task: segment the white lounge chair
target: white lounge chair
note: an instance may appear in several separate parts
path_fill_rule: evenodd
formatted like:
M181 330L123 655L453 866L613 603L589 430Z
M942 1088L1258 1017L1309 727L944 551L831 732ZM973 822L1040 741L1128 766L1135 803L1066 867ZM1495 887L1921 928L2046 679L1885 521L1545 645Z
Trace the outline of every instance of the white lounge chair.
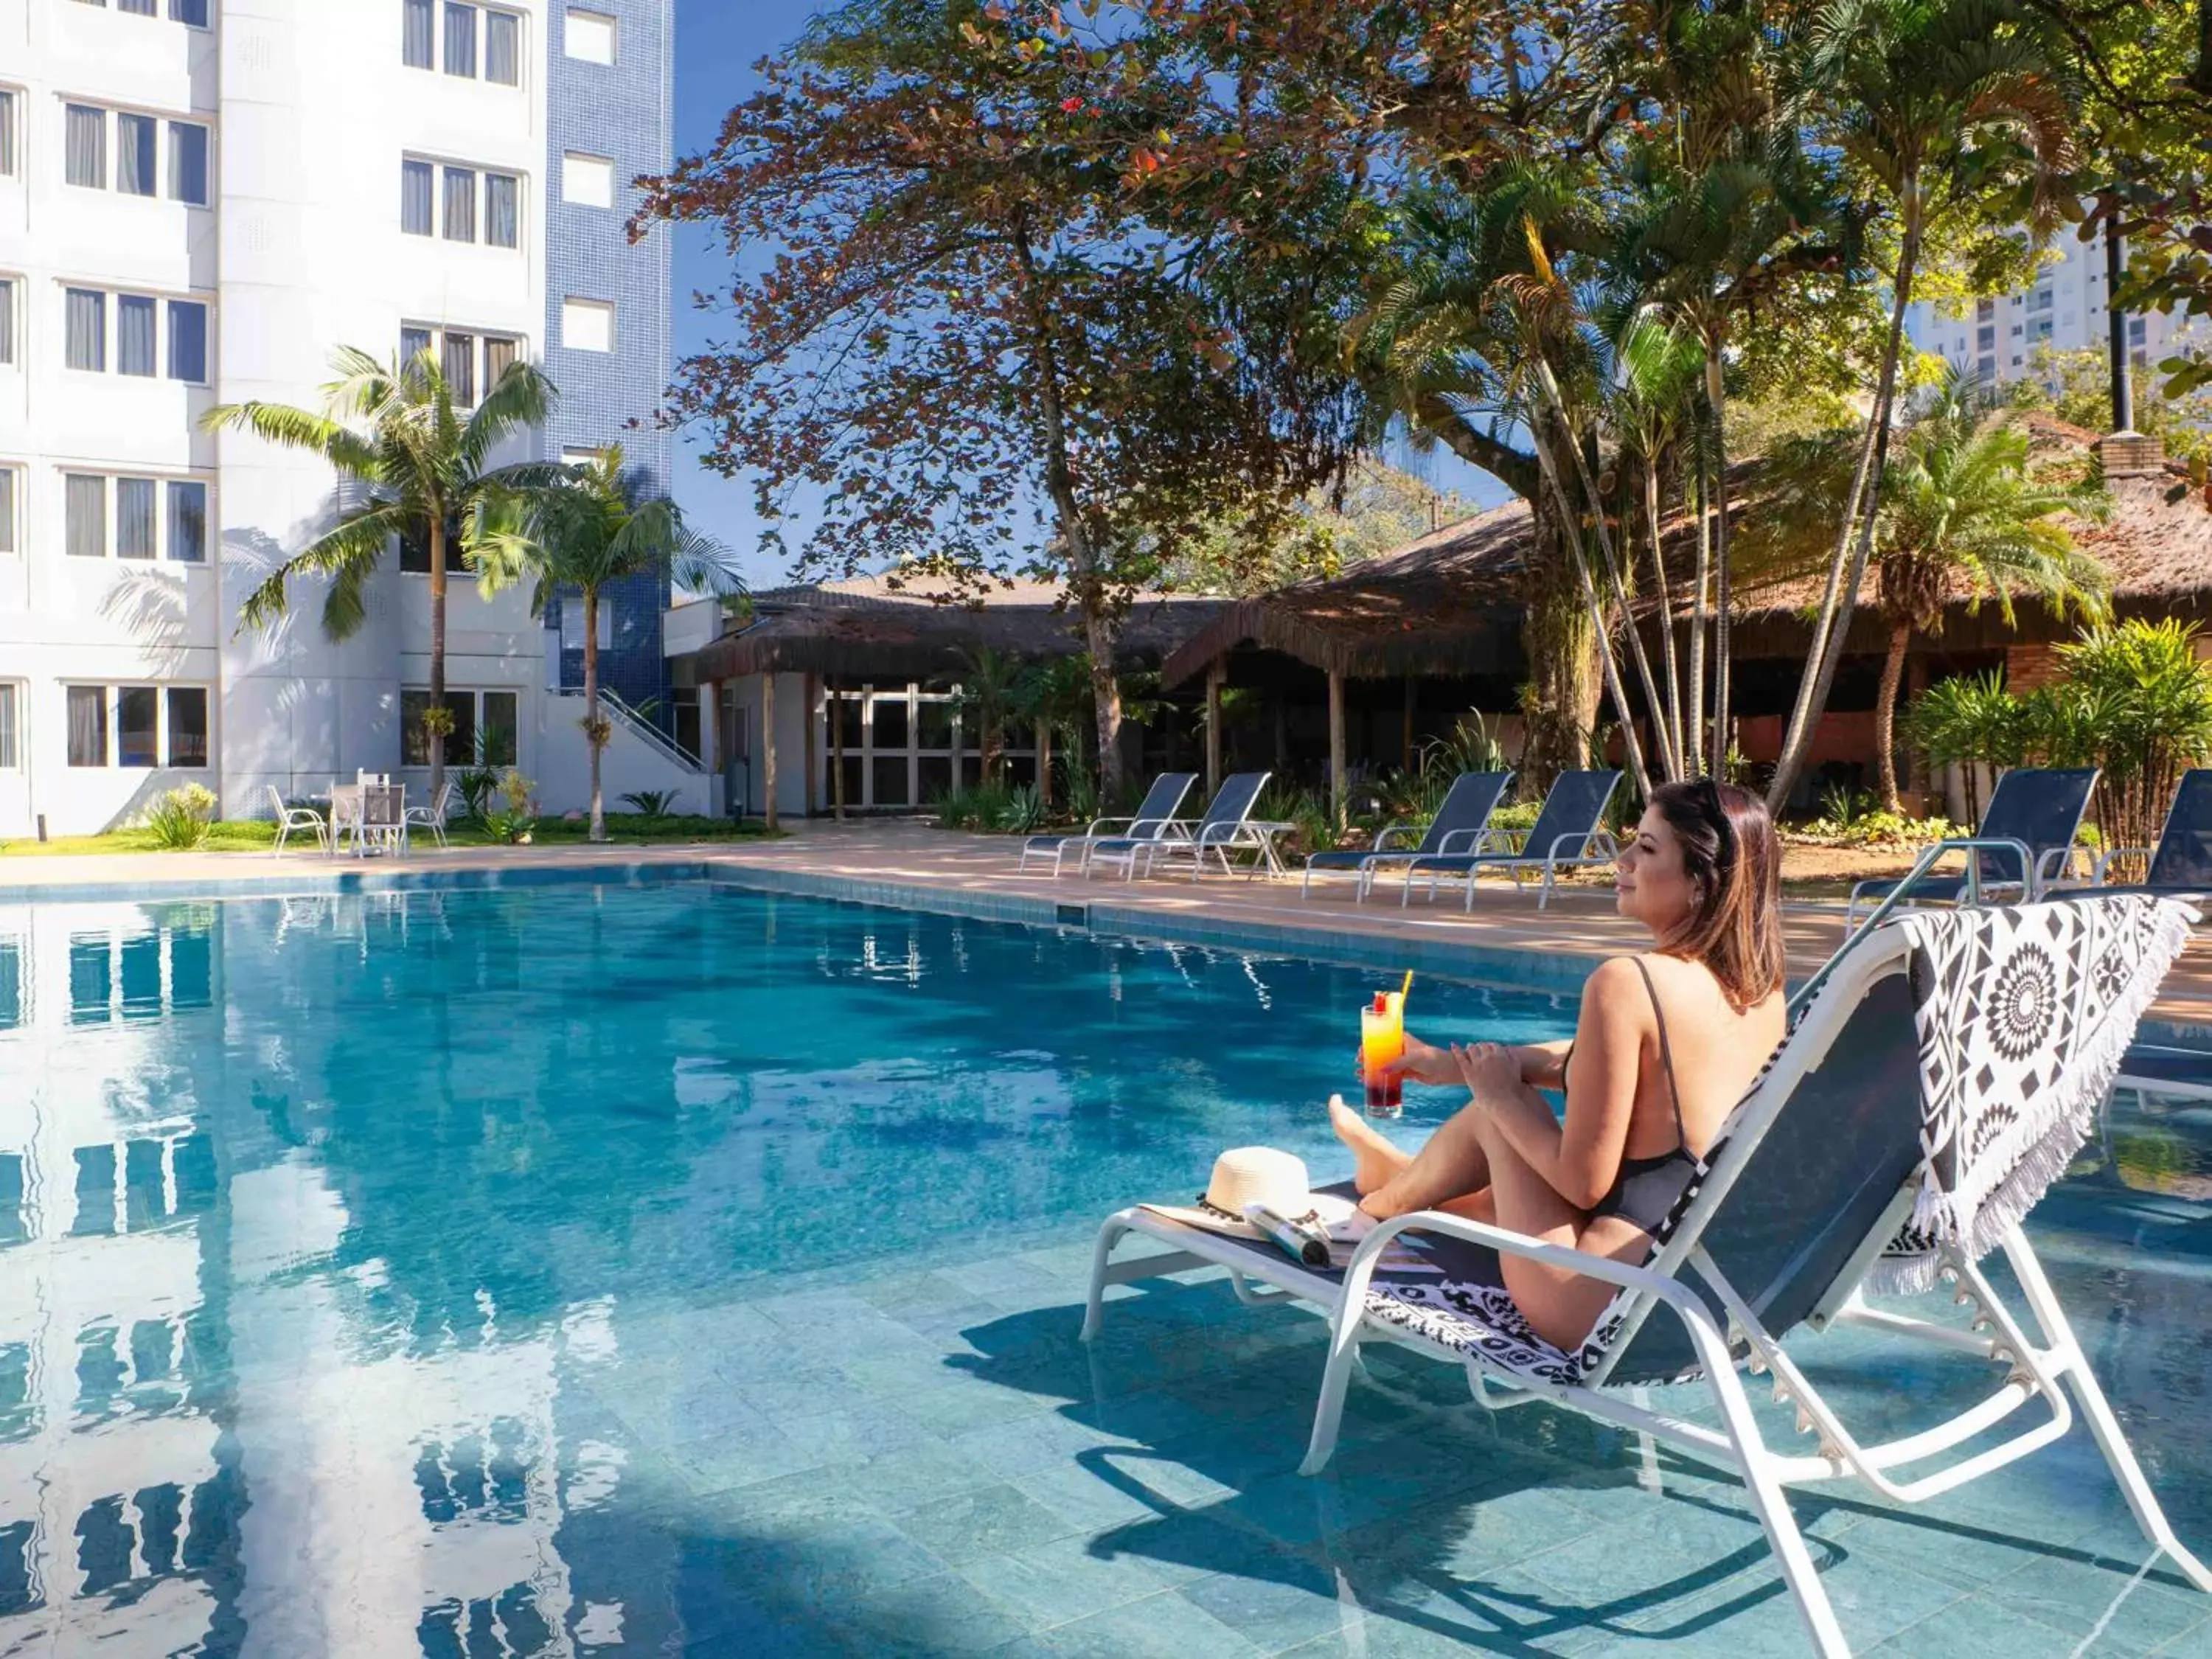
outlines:
M450 781L443 785L436 799L428 805L405 806L404 816L404 827L409 832L418 826L429 831L441 850L447 847L446 827L454 793L454 787Z
M1488 823L1515 775L1509 770L1462 773L1455 779L1430 823L1418 833L1412 825L1389 825L1378 833L1371 848L1358 851L1316 853L1307 857L1301 888L1302 900L1309 896L1316 874L1346 872L1356 877L1355 900L1364 903L1378 873L1395 865L1409 870L1424 859L1440 855L1480 854L1486 849L1492 834ZM1398 836L1413 837L1413 844L1395 847L1389 844Z
M2077 852L2081 823L2099 777L2099 768L2074 769L2014 768L1997 781L1976 836L1947 840L1924 850L1906 878L1898 880L1868 879L1854 884L1846 907L1846 934L1868 914L1926 904L1971 904L2037 899L2060 884ZM1934 865L1954 852L1966 854L1965 867L1960 873L1936 873Z
M1619 851L1613 836L1602 827L1605 810L1622 775L1618 770L1564 771L1557 777L1519 851L1512 850L1504 831L1490 830L1485 844L1468 851L1424 854L1408 862L1401 906L1408 904L1416 877L1425 877L1431 898L1439 881L1456 877L1465 879L1465 907L1471 913L1478 876L1484 871L1504 872L1518 882L1524 872L1540 875L1540 909L1547 906L1561 869L1603 866L1613 862Z
M1080 835L1036 835L1025 838L1017 872L1024 872L1030 859L1051 855L1054 878L1061 875L1065 858L1073 853L1079 858L1079 872L1086 868L1092 848L1108 840L1143 840L1170 832L1184 799L1196 781L1196 775L1166 773L1156 777L1133 817L1096 818Z
M1149 875L1162 858L1189 857L1194 881L1201 874L1210 854L1227 873L1232 868L1230 854L1239 848L1256 851L1264 860L1270 854L1266 835L1249 822L1251 812L1272 774L1263 771L1231 775L1224 781L1198 825L1173 821L1151 837L1109 837L1092 846L1085 867L1120 865L1126 880L1134 877L1139 862Z
M1464 1366L1477 1399L1491 1405L1542 1401L1654 1437L1741 1478L1819 1654L1850 1652L1784 1495L1790 1486L1855 1480L1895 1503L1917 1503L1990 1473L2060 1438L2080 1411L2145 1534L2199 1588L2212 1592L2212 1573L2179 1542L2157 1501L2016 1218L1995 1234L2026 1301L2025 1317L2010 1308L1966 1249L1936 1246L1935 1273L1975 1315L1971 1330L1867 1305L1860 1286L1894 1243L1948 1147L1923 1152L1923 1067L1913 987L1933 969L1905 921L1877 927L1833 967L1795 1033L1723 1127L1704 1183L1689 1194L1674 1231L1644 1266L1630 1266L1433 1211L1377 1224L1340 1271L1307 1269L1281 1253L1131 1207L1109 1217L1098 1237L1084 1336L1099 1330L1105 1287L1211 1266L1227 1267L1239 1299L1308 1304L1329 1321L1330 1350L1303 1472L1317 1473L1329 1459L1361 1345L1387 1340ZM1785 1353L1779 1338L1797 1327L1866 1327L1998 1367L1994 1392L1936 1426L1881 1444L1864 1444ZM1528 1330L1503 1290L1498 1259L1506 1254L1543 1261L1617 1285L1620 1292L1578 1350L1563 1352ZM1796 1452L1768 1445L1750 1410L1738 1364L1766 1373L1818 1449ZM1719 1425L1651 1406L1645 1386L1698 1377L1719 1408ZM1438 1295L1437 1277L1380 1267L1384 1249L1409 1233L1443 1270L1454 1294ZM2112 1054L2124 1034L2075 1026L2069 1052ZM1134 1234L1171 1247L1165 1253L1115 1261L1116 1246ZM2019 1407L2039 1401L2048 1410L2002 1439L1987 1440ZM1964 914L1966 927L1994 927L2003 912Z
M268 791L277 831L271 855L281 855L294 832L305 831L314 836L319 850L327 853L330 846L329 827L322 814L312 809L289 805L279 789L272 783Z

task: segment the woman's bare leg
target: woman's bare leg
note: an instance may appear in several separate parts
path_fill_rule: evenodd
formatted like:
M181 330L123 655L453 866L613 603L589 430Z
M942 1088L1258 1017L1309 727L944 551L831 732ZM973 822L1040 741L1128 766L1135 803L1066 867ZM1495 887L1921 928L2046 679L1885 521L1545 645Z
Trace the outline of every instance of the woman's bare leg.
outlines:
M1480 1109L1470 1104L1442 1125L1422 1147L1380 1184L1371 1188L1362 1186L1361 1208L1379 1219L1443 1206L1449 1200L1467 1199L1491 1184L1489 1166L1480 1137Z
M1591 1250L1626 1262L1640 1263L1650 1252L1649 1236L1615 1218L1592 1224L1531 1168L1486 1115L1474 1114L1488 1163L1497 1224L1510 1231L1568 1248ZM1617 1291L1611 1284L1526 1258L1506 1255L1500 1256L1504 1284L1533 1330L1556 1346L1569 1350L1583 1340Z
M1360 1112L1338 1098L1332 1101L1329 1108L1333 1130L1355 1157L1354 1188L1362 1194L1368 1194L1388 1182L1412 1162L1414 1155L1401 1149L1366 1121Z

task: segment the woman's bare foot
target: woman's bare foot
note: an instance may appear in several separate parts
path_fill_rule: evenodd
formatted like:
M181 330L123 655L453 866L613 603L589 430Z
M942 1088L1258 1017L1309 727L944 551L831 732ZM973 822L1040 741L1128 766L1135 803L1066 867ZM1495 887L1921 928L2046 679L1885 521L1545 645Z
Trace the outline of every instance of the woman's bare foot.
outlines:
M1410 1163L1410 1155L1395 1147L1387 1138L1366 1121L1361 1113L1339 1098L1332 1100L1329 1109L1334 1131L1355 1158L1354 1186L1364 1197L1386 1184Z

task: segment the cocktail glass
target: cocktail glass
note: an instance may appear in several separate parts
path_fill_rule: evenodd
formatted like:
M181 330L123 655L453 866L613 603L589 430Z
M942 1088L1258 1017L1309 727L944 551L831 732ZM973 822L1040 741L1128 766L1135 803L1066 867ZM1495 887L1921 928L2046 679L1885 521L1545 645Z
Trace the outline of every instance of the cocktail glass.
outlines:
M1401 992L1376 993L1371 1005L1361 1010L1362 1062L1365 1083L1365 1110L1370 1116L1395 1118L1402 1113L1402 1075L1387 1066L1401 1057L1405 1050Z

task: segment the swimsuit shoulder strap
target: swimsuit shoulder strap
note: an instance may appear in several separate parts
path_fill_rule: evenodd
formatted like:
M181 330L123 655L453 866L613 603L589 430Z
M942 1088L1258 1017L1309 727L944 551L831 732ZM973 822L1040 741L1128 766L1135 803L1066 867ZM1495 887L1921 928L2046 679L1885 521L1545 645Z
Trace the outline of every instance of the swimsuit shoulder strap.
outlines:
M1654 983L1644 958L1639 955L1632 958L1644 982L1654 1012L1663 1065L1666 1073L1671 1103L1677 1126L1678 1143L1685 1152L1688 1151L1680 1095L1663 1012Z

